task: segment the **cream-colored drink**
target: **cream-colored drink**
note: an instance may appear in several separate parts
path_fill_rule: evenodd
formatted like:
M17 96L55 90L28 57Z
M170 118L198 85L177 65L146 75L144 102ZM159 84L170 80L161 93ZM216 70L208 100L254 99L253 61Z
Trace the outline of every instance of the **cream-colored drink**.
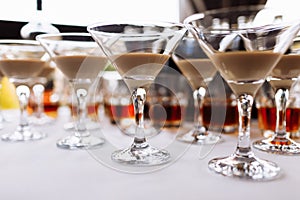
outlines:
M38 75L40 77L45 77L46 78L50 75L55 71L55 68L48 65L46 65L43 69Z
M284 88L289 89L294 81L295 81L300 74L300 55L294 54L295 55L291 54L292 55L283 55L282 57L275 67L272 71L270 76L268 79L271 85L275 88Z
M40 60L30 59L7 59L4 59L0 60L0 68L3 74L6 76L11 78L24 79L35 77L39 74L46 65L46 62Z
M122 54L114 57L114 62L117 67L119 72L130 89L132 90L138 87L147 87L153 82L155 78L169 58L171 56L162 54L148 53L129 53L125 54Z
M207 83L212 80L213 76L216 74L217 70L211 61L207 58L203 59L192 59L178 60L174 59L174 60L178 67L182 72L185 77L186 77L194 89L198 89L200 87L207 87Z
M219 70L221 74L228 83L234 92L238 95L245 93L254 94L262 84L266 77L271 71L280 58L282 54L271 52L264 52L260 51L254 52L245 52L231 52L217 53L212 56L212 58L216 66Z
M68 80L89 79L95 79L101 71L103 71L107 64L107 59L106 57L98 56L76 55L72 55L70 56L58 56L54 58L54 60L57 66L60 70L66 77Z

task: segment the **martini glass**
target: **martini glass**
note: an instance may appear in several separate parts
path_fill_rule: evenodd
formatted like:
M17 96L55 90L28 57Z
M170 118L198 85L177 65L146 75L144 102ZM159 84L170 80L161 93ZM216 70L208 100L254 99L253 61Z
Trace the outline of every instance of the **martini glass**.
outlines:
M292 42L299 30L299 23L263 24L259 17L265 11L258 7L236 7L209 11L192 15L185 19L185 24L190 31L198 41L200 45L209 57L214 63L222 76L227 82L237 97L238 102L239 122L239 129L237 146L234 153L226 157L217 158L210 160L208 165L210 170L223 175L244 178L254 180L270 180L279 176L280 168L275 163L258 158L251 149L250 134L251 111L253 104L253 98L260 87ZM220 28L219 29L212 27L213 19L217 17L230 17L228 27ZM237 27L237 18L242 15L246 16L249 23L241 28ZM260 26L257 24L259 19Z
M184 142L189 142L201 144L214 144L220 141L221 137L208 131L208 127L203 126L203 115L202 111L203 103L204 98L207 91L208 85L212 80L217 71L213 64L200 47L197 41L191 36L185 36L181 41L178 46L175 50L172 56L174 61L183 74L185 76L186 76L190 84L193 89L194 107L194 128L190 131L186 133L178 135L177 139Z
M14 132L6 133L1 136L1 139L5 141L21 141L36 140L44 138L47 135L34 129L29 125L28 118L27 108L30 92L29 86L34 78L41 72L48 62L48 58L44 50L37 41L31 40L0 40L0 69L4 75L8 77L12 81L16 87L16 92L19 99L20 107L20 120L18 126Z
M295 39L294 45L292 45L287 53L280 60L267 78L267 80L275 91L276 118L276 122L275 131L271 138L264 139L258 140L253 143L253 146L258 149L266 152L273 153L288 155L295 155L300 154L300 144L291 139L290 135L287 131L286 126L286 112L287 104L289 97L289 91L292 85L297 79L300 74L300 66L299 41Z
M73 116L76 121L75 129L72 135L62 138L57 141L57 147L65 149L85 149L96 148L100 146L104 143L104 139L95 136L90 133L86 127L86 120L87 111L86 107L89 90L97 78L105 68L107 63L107 58L101 54L100 48L90 35L87 33L59 33L57 34L46 34L38 35L37 39L42 45L56 64L58 68L70 82L76 100L75 107L77 108L77 112L76 116Z
M146 99L147 90L170 57L173 50L187 31L182 25L172 23L156 22L125 22L99 23L88 26L88 30L114 65L124 80L132 94L132 100L134 107L136 126L135 134L132 145L128 148L115 151L112 155L112 160L124 164L146 166L157 165L165 163L170 161L171 157L168 151L154 147L148 143L145 136L144 119L144 106Z

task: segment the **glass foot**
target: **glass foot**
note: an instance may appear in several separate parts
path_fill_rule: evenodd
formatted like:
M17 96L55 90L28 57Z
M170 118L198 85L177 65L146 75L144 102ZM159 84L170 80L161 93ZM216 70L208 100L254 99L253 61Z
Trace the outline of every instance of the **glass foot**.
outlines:
M300 154L300 144L297 143L293 140L287 137L285 138L280 138L275 136L273 137L256 141L253 144L254 147L259 150L271 153L286 155L293 155Z
M134 147L134 145L133 145L129 148L122 150L118 150L112 153L111 159L115 161L124 164L140 166L150 166L164 164L170 161L171 156L170 155L166 150L160 150L147 144L142 147Z
M21 131L18 130L12 133L3 134L1 137L2 140L5 141L11 141L13 142L22 141L39 140L46 137L46 134L38 131L37 130L29 129L28 127L28 129Z
M145 127L144 134L145 132L145 137L148 138L158 135L162 130L163 129L157 129L153 127L147 127L146 129ZM131 126L124 128L121 129L122 132L126 135L133 137L136 135L135 130L136 132L136 127L135 125L131 125Z
M97 122L95 122L90 120L85 122L86 128L88 130L95 130L100 128L100 124ZM63 127L64 127L65 130L74 130L75 128L75 123L73 122L67 122L69 123L65 123Z
M177 136L177 140L184 142L205 145L215 144L222 141L221 136L215 135L211 133L206 134L208 133L203 134L203 133L197 130L192 130L186 133L181 134Z
M29 123L37 125L42 125L49 124L53 122L54 122L54 118L50 117L45 114L42 114L42 115L38 117L34 115L28 117L28 119Z
M57 147L64 149L72 149L70 150L77 149L88 149L97 148L104 144L104 139L90 135L88 136L78 137L80 136L71 135L73 136L68 136L57 141Z
M223 158L217 158L210 161L208 165L209 169L217 173L225 176L229 176L242 178L256 180L271 180L275 178L279 175L280 169L275 163L269 161L263 160L256 158L252 153L247 156L239 156L234 154L230 156Z

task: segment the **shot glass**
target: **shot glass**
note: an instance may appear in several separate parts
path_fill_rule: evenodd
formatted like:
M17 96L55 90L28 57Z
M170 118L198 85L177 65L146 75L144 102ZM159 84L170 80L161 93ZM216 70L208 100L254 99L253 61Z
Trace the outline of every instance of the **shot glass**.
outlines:
M237 101L236 97L231 90L226 82L222 78L218 72L209 85L207 94L204 99L203 104L202 110L203 116L203 125L209 130L213 132L221 132L225 134L228 134L236 132L238 127L238 114ZM219 91L219 85L224 85L225 91L225 99L223 92ZM224 118L225 115L225 120Z
M146 116L151 124L155 129L159 130L163 128L178 128L182 126L186 118L187 107L189 101L188 96L188 92L192 93L187 81L181 74L162 73L157 76L155 82L151 86L149 90L149 94L147 99L147 103L149 111L149 116Z
M268 82L265 82L258 92L255 99L257 111L258 127L262 135L267 138L273 135L276 127L276 114L275 97L275 93L271 86ZM299 99L300 95L300 82L296 81L294 85L291 88L286 110L286 131L290 134L290 138L295 139L300 138L300 130L299 132L300 124L300 103Z

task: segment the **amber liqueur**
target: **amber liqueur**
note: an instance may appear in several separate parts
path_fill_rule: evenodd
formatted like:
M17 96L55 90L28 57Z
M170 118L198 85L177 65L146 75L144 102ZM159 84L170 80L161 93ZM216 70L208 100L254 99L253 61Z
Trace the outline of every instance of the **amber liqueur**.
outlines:
M262 107L258 108L258 125L261 130L268 130L275 131L276 123L276 107ZM286 111L286 131L291 133L296 132L298 132L300 125L300 108L287 108ZM293 137L293 134L291 134L291 137Z

